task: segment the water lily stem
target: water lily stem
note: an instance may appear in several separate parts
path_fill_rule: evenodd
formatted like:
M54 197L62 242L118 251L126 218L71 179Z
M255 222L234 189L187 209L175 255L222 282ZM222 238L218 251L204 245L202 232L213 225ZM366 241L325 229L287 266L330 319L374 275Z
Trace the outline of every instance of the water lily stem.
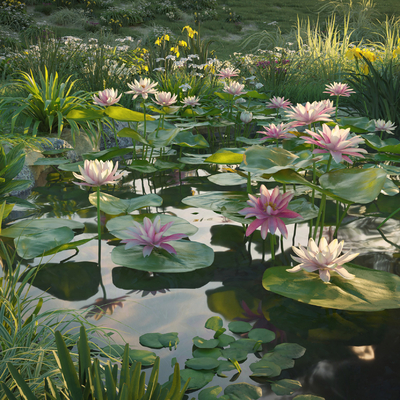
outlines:
M275 260L275 248L274 250L275 242L275 235L271 233L270 234L270 238L271 254L271 259L274 260Z
M248 172L247 181L247 192L248 194L252 194L251 180L251 176L250 172Z
M338 223L334 232L333 238L337 238L338 228L339 230L340 225L344 218L347 214L348 211L350 207L350 204L348 204L345 209L339 221L339 223Z
M98 234L98 262L99 272L101 276L101 221L100 200L100 186L97 186L97 214ZM100 279L100 285L102 289L103 293L103 297L106 298L106 294L104 285L102 281L102 279Z

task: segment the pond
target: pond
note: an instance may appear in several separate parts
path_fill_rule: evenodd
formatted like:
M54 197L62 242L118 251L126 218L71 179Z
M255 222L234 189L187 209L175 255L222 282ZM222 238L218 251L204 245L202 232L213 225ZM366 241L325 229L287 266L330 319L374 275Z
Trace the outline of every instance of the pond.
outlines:
M118 185L101 187L101 191L121 199L138 198L143 195L156 194L162 198L162 205L137 209L132 214L158 214L182 218L194 227L189 240L212 247L215 259L209 267L176 273L152 273L113 263L111 253L119 242L107 229L117 216L101 213L101 273L97 264L98 250L97 241L93 240L81 245L78 252L74 249L62 251L57 254L22 262L27 266L41 265L30 292L32 296L48 294L50 300L44 303L44 309L83 309L93 306L85 315L90 322L116 330L113 339L118 343L128 342L132 348L153 351L162 358L159 382L166 382L172 373L171 362L178 361L182 369L200 347L193 346L193 338L213 339L215 331L205 328L206 321L213 317L221 317L224 329L237 340L248 337L246 333L230 333L227 325L233 321L247 321L255 328L265 328L275 333L275 338L262 345L256 352L248 351L244 356L237 352L231 358L238 357L241 373L235 367L219 373L226 378L204 372L209 387L217 385L225 387L233 382L248 382L262 388L262 399L291 399L297 394L313 394L331 400L397 399L400 392L400 363L398 355L400 350L400 309L365 312L318 307L276 294L263 288L263 274L268 267L291 264L291 245L307 245L309 230L308 221L288 225L289 237L278 240L275 250L275 261L271 260L270 243L262 240L259 229L250 237L246 237L243 225L207 207L190 206L188 199L215 192L229 194L241 192L246 196L246 185L218 186L207 178L223 169L212 166L181 170L166 170L152 175L126 171ZM386 216L397 207L396 197L381 196L367 206L352 206L338 232L338 240L345 240L345 252L351 250L361 253L352 263L399 275L398 250L394 245L400 244L398 219L390 219L384 229L386 242L375 228L383 221L378 212ZM56 218L82 223L85 227L76 230L74 241L95 238L97 233L96 208L87 199L92 192L72 184L70 175L62 172L49 173L46 186L36 187L28 199L39 207L35 215L16 208L10 216L11 221L28 218ZM262 377L249 378L255 372L250 366L281 343L295 343L305 348L305 353L283 369L279 378L299 381L302 386L294 390L294 394L280 397L271 390L271 385ZM140 345L139 338L145 333L163 333L178 332L179 345L154 350ZM332 236L329 208L335 205L329 203L323 236ZM197 399L199 389L188 395ZM212 347L204 350L202 356L212 351ZM271 190L276 184L270 183Z

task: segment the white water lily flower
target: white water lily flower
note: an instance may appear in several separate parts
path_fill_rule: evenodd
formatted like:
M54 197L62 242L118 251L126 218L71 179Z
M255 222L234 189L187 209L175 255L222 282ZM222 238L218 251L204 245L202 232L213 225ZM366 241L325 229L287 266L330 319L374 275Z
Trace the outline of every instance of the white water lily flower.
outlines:
M298 272L302 269L309 272L317 271L318 269L320 278L325 282L329 282L331 272L336 272L344 278L347 279L352 279L356 276L349 273L342 265L352 260L357 257L359 253L350 254L350 251L340 257L344 243L344 240L339 243L337 239L335 239L328 245L326 238L321 239L319 246L317 246L313 239L310 237L307 248L300 246L298 248L293 246L292 249L299 257L292 256L293 260L297 261L301 263L293 268L286 271L293 273Z

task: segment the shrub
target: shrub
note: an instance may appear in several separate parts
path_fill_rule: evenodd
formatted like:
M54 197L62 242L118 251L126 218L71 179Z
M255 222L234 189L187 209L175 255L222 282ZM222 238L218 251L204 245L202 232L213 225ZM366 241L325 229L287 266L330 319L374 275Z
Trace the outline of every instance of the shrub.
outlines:
M0 4L0 24L5 25L9 27L14 30L19 31L25 29L32 23L33 23L33 19L31 15L27 14L25 4L15 0L3 0Z

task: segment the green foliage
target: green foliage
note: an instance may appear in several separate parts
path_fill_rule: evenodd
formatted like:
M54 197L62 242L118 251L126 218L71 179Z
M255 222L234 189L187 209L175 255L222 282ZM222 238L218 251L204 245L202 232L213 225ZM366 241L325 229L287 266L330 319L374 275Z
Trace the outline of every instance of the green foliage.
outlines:
M121 400L182 400L188 385L187 381L181 390L181 379L179 373L179 365L175 364L175 370L171 385L167 388L161 386L158 382L160 359L157 358L152 370L148 384L145 383L145 373L141 371L141 363L134 363L130 366L129 355L129 345L126 343L121 364L112 365L110 361L106 364L101 365L98 358L92 361L89 344L85 328L82 325L78 344L79 364L79 371L76 371L70 352L61 333L56 331L55 336L57 347L57 353L56 358L59 363L62 376L65 382L66 387L60 390L51 379L46 379L46 384L44 392L48 399L65 399L78 400L90 398L94 400L106 399ZM8 369L24 398L31 400L38 400L25 382L21 375L12 363L7 363ZM16 398L3 382L1 384L8 400L16 400Z
M22 30L26 28L33 23L33 19L26 11L26 4L19 1L13 0L3 0L0 4L0 24L7 26L14 30L18 31Z

